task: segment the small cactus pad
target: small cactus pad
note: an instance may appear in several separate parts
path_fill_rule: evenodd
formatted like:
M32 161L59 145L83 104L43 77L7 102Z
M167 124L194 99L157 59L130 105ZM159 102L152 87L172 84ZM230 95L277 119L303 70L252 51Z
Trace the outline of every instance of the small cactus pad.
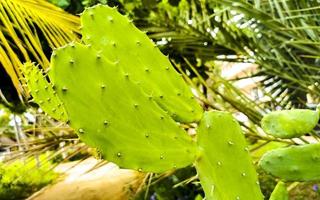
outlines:
M102 5L98 5L86 10L81 17L83 40L86 44L90 44L94 48L101 52L101 55L114 62L120 63L125 73L129 74L133 81L139 82L143 90L149 95L153 95L156 102L174 118L175 120L186 123L200 120L202 116L203 111L200 105L195 100L191 90L174 68L167 57L163 55L153 42L148 38L146 34L137 29L129 19L121 14L114 8Z
M269 199L270 200L289 200L289 196L285 183L284 183L280 181L276 186L271 195Z
M62 121L67 121L68 119L67 114L62 104L62 103L56 94L52 86L46 79L43 74L42 70L41 70L36 66L32 63L27 63L23 66L22 70L26 80L27 84L27 86L33 98L34 102L36 102L40 107L43 111L55 119Z
M144 94L137 84L133 83L130 75L122 71L119 63L114 63L100 56L99 52L92 49L92 47L79 44L71 44L57 50L52 58L50 76L54 76L54 82L57 93L64 104L70 119L70 126L75 129L81 139L89 145L97 148L103 155L106 160L111 161L117 164L121 167L135 169L141 171L162 172L177 167L183 167L192 163L196 155L196 146L191 137L174 122L172 118L155 103L151 97Z
M212 111L204 114L197 131L198 135L198 142L199 156L196 162L196 167L199 175L200 181L204 189L206 195L206 199L211 200L260 200L264 199L260 190L256 172L253 165L247 148L245 139L240 126L232 116L231 114L224 112Z
M268 114L263 118L261 122L263 130L268 134L280 138L290 138L299 137L311 131L317 124L319 120L319 112L305 109L295 109L293 110L275 111Z
M308 144L306 145L292 146L284 148L275 149L264 154L259 163L263 170L272 175L287 181L311 181L320 180L320 144Z

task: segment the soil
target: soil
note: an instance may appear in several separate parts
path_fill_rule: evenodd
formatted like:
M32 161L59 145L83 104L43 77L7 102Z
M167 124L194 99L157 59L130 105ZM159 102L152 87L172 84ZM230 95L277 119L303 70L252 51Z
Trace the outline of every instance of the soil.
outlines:
M80 163L74 162L59 165L54 171L65 173L66 175L64 179L52 185L46 187L40 191L28 198L28 200L125 200L132 199L144 182L145 175L141 173L131 170L121 169L116 165L112 163L100 164L102 163L92 157Z

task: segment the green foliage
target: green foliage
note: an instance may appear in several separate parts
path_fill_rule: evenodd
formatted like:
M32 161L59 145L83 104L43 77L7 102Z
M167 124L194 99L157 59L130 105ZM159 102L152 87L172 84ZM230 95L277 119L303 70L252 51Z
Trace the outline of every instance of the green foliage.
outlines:
M36 167L37 164L35 158L31 161L15 161L14 163L6 165L0 163L0 199L10 200L23 199L27 198L31 194L37 191L46 185L52 182L57 176L54 172L50 171L51 165L50 163L44 163L42 166L41 164L44 160L40 161L40 167Z
M36 102L40 105L41 109L52 117L58 120L63 121L67 121L68 117L62 103L56 94L51 83L48 83L46 79L43 75L43 71L38 68L38 67L31 63L25 63L23 69L24 74L27 84L27 86L35 102Z
M289 198L289 196L285 183L284 183L280 181L276 186L274 190L271 195L270 199L268 200L288 200Z
M236 121L231 114L224 112L213 111L205 113L197 131L198 135L197 141L199 148L199 156L196 162L196 166L200 180L206 194L206 199L245 199L256 200L263 199L261 191L260 191L256 173L246 146L246 142L239 124Z
M303 135L312 131L317 124L319 120L319 111L314 111L303 109L295 109L293 110L288 110L278 111L272 112L266 115L261 121L262 127L266 133L274 136L280 138L290 138L299 137Z
M307 181L320 180L320 168L319 170L320 162L320 144L318 143L316 144L310 144L304 145L292 146L285 148L281 148L270 151L265 154L260 160L259 165L267 172L275 176L287 181Z
M127 73L133 81L137 82L146 94L152 95L154 100L176 120L183 122L187 122L200 121L203 110L195 100L191 91L180 76L175 70L171 64L168 58L164 56L153 42L148 38L146 34L137 29L128 18L123 16L115 9L105 6L100 5L87 9L81 16L83 40L86 44L90 44L95 49L101 52L101 55L120 65L125 73Z
M57 94L63 103L68 114L70 126L75 130L83 141L90 145L99 149L107 160L117 163L120 167L135 169L141 171L163 172L163 171L177 167L183 167L192 163L195 158L195 145L191 138L174 122L170 116L157 105L153 100L152 96L144 94L136 83L131 80L131 75L122 70L122 63L111 62L98 51L96 51L91 45L71 44L54 52L51 62L50 80L54 83Z

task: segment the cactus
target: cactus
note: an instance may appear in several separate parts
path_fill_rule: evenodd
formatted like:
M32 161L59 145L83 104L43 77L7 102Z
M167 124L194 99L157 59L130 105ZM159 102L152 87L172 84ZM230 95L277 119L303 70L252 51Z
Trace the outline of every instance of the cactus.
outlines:
M232 116L230 113L214 111L205 113L197 130L198 135L197 142L199 150L199 156L196 162L196 167L199 175L200 181L203 187L208 200L215 199L219 200L230 199L256 200L263 199L262 193L259 188L257 177L254 167L250 158L245 139L240 127L240 126Z
M203 112L201 108L194 98L189 87L185 84L183 80L173 67L167 57L163 55L153 42L148 38L146 34L137 29L127 17L123 16L115 9L107 6L98 5L86 10L81 17L83 40L86 44L90 44L95 49L101 52L101 56L105 57L114 62L119 62L125 73L129 74L133 81L139 82L140 85L147 94L154 96L154 100L176 120L182 122L191 122L200 120Z
M294 146L283 148L276 149L265 153L258 164L267 172L271 174L284 180L291 181L311 181L320 180L320 144L319 143L315 144L311 144Z
M320 163L320 153L318 153L320 149L320 143L316 144L311 144L295 146L291 146L286 148L275 149L264 154L260 161L259 165L267 172L284 180L291 181L305 181L320 180L320 174L318 166ZM262 120L262 128L269 134L279 138L290 138L299 137L311 131L317 124L319 120L319 108L315 111L300 109L293 110L275 111L265 116Z
M141 171L161 172L178 167L183 167L192 163L195 158L196 146L192 139L174 122L172 118L155 103L152 97L145 94L131 79L130 74L122 71L122 64L111 62L90 46L86 46L79 44L71 44L56 51L52 57L51 62L51 70L49 74L56 88L57 94L63 103L68 114L70 126L75 129L82 140L88 144L98 148L107 160L117 163L120 167L135 169Z
M38 103L41 109L55 119L62 121L67 121L68 117L63 105L59 98L57 97L56 93L53 89L52 84L48 83L43 74L42 70L41 70L36 66L32 63L27 63L23 66L22 70L26 80L28 89L32 96L34 101Z
M280 181L279 181L271 195L269 199L270 200L289 200L289 196L285 183L284 183Z
M240 127L231 114L216 111L208 112L203 116L203 110L197 103L188 87L172 66L169 61L152 43L145 34L141 32L126 18L107 6L96 6L85 11L81 18L83 25L83 39L86 44L72 43L55 51L52 55L49 76L50 84L46 80L41 73L29 72L30 79L41 79L41 81L28 81L31 91L53 83L56 87L48 89L49 96L63 102L64 120L68 117L68 123L85 143L98 149L108 161L112 161L122 167L148 172L161 172L195 163L207 199L233 199L238 200L242 199L259 200L263 198L259 186L256 173L245 144L245 140ZM197 143L175 122L194 122L203 117L197 130L198 134ZM55 114L52 109L57 106L53 103L44 105L45 111L51 115ZM44 97L35 95L34 100L39 103Z
M261 123L263 128L266 133L274 136L280 138L290 138L299 137L311 131L317 124L319 120L319 111L314 111L303 109L296 109L294 110L276 111L270 113L263 118Z

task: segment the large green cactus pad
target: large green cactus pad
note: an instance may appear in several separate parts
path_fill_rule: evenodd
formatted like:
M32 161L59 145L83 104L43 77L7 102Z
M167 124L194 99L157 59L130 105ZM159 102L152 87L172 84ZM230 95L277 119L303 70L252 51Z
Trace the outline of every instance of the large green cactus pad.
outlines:
M23 72L27 83L27 86L33 98L33 101L37 103L43 111L55 119L62 121L67 121L68 119L67 114L60 100L57 96L55 91L53 89L52 84L49 83L44 76L42 70L41 70L36 66L32 63L25 63L22 69Z
M148 94L153 96L157 103L172 116L175 120L183 122L191 122L200 120L202 115L202 109L193 96L190 89L185 83L179 74L175 70L167 57L162 54L152 41L148 38L146 34L137 29L127 17L121 15L115 8L111 8L107 6L98 5L88 9L83 13L81 17L83 40L86 44L90 44L94 48L101 52L103 56L115 62L119 62L123 68L124 72L130 74L132 80L139 82L144 91Z
M307 181L320 180L320 144L309 144L307 145L292 146L285 148L281 148L270 151L265 154L260 160L259 165L267 172L271 174L284 180L291 181Z
M198 140L199 156L196 162L196 167L199 175L200 181L204 189L206 195L206 199L211 200L259 200L264 199L260 190L256 173L246 146L246 142L240 126L232 116L230 113L214 111L205 113L203 118L201 121L197 131L198 135Z
M289 196L285 183L284 183L280 181L276 186L271 195L269 199L270 200L289 200Z
M266 133L280 138L290 138L299 137L311 131L317 124L319 120L319 111L313 111L305 109L296 109L294 110L290 110L278 111L272 112L266 115L261 121L262 127Z
M75 129L82 140L88 144L99 149L107 160L117 163L120 167L135 169L142 171L162 172L175 167L183 167L192 163L195 158L195 144L191 138L174 122L172 118L155 103L151 96L145 95L137 85L131 81L131 76L121 70L121 63L113 63L101 56L100 52L96 51L90 47L79 44L71 44L67 46L56 51L52 58L50 76L54 77L54 82L57 93L64 104L70 120L70 126Z

